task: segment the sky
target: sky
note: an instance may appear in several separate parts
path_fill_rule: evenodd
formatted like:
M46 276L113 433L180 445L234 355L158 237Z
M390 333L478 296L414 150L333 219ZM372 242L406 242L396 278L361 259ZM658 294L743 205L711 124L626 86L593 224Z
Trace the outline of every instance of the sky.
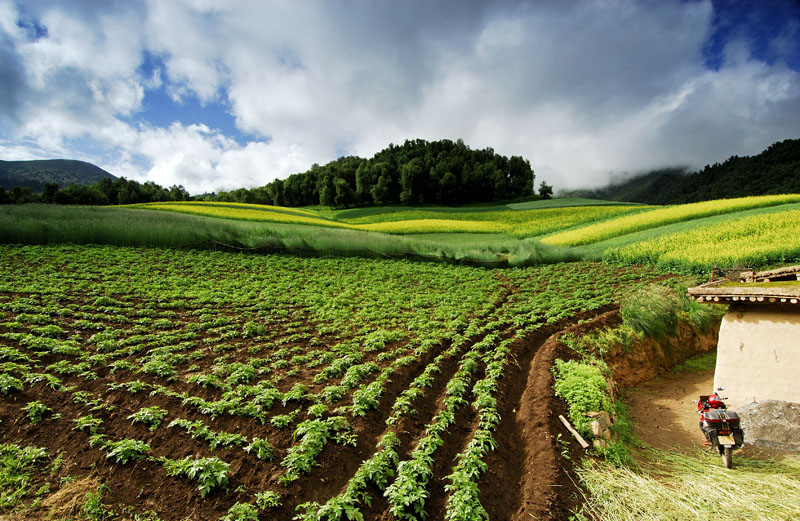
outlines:
M680 165L694 170L730 157L757 154L775 141L800 137L800 0L538 0L534 1L422 0L62 0L0 0L0 160L67 158L91 162L118 176L170 186L178 183L193 194L262 185L348 154L368 157L391 144L410 139L463 139L472 149L490 147L502 155L521 155L530 161L537 177L560 189L602 187L612 178Z

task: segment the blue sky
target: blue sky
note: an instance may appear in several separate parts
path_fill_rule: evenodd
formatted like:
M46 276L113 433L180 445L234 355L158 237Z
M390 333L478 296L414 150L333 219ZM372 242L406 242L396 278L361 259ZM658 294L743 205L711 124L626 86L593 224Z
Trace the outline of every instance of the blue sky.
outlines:
M778 139L800 138L800 5L795 0L729 0L421 1L357 0L286 2L189 0L109 2L90 0L0 1L0 159L73 158L93 162L117 175L164 185L182 184L192 193L261 185L350 153L367 158L390 143L411 139L464 139L468 145L528 157L538 176L560 189L604 185L611 175L632 174L666 166L698 168L734 155L756 154Z

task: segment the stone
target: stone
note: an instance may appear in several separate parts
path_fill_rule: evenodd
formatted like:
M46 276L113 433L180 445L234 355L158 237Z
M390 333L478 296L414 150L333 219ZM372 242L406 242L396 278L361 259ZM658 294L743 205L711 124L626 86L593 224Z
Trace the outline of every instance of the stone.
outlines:
M595 420L590 423L590 429L593 437L596 438L601 437L604 430L601 426L600 422L596 420Z
M600 411L596 419L600 424L601 430L605 430L609 428L612 424L611 416L605 411Z

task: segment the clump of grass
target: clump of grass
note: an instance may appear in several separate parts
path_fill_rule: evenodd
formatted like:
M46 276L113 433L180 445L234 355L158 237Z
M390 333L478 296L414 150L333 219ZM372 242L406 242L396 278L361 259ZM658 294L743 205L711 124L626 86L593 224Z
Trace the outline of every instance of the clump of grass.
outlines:
M678 321L678 312L680 308L679 299L674 289L660 285L651 285L632 294L624 300L620 309L623 323L638 332L653 338L662 338L674 334Z
M632 349L634 341L638 338L638 334L630 327L625 325L621 325L617 327L594 330L582 335L577 335L569 333L562 336L561 341L571 348L573 351L586 357L597 356L602 356L618 346L625 352L629 352Z
M649 449L647 455L647 460L636 468L620 467L587 459L578 473L588 493L583 511L575 518L609 521L631 521L645 519L651 521L689 519L696 520L743 519L756 519L765 521L795 519L800 515L800 457L787 457L781 461L735 458L735 472L724 468L716 455L700 451L686 453Z

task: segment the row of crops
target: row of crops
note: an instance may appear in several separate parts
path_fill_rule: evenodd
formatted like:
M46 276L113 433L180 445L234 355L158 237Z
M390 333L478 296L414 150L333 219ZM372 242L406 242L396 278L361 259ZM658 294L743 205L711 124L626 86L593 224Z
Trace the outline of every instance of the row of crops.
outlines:
M327 520L376 518L417 519L426 515L452 520L499 518L503 513L487 512L481 496L501 419L499 401L508 371L514 369L524 337L541 328L612 303L634 286L651 281L659 275L646 267L620 270L600 263L576 263L497 271L449 265L357 259L324 259L107 247L0 247L0 452L25 459L26 478L0 501L1 511L19 511L87 476L100 476L108 491L103 498L116 513L143 519L282 519Z

